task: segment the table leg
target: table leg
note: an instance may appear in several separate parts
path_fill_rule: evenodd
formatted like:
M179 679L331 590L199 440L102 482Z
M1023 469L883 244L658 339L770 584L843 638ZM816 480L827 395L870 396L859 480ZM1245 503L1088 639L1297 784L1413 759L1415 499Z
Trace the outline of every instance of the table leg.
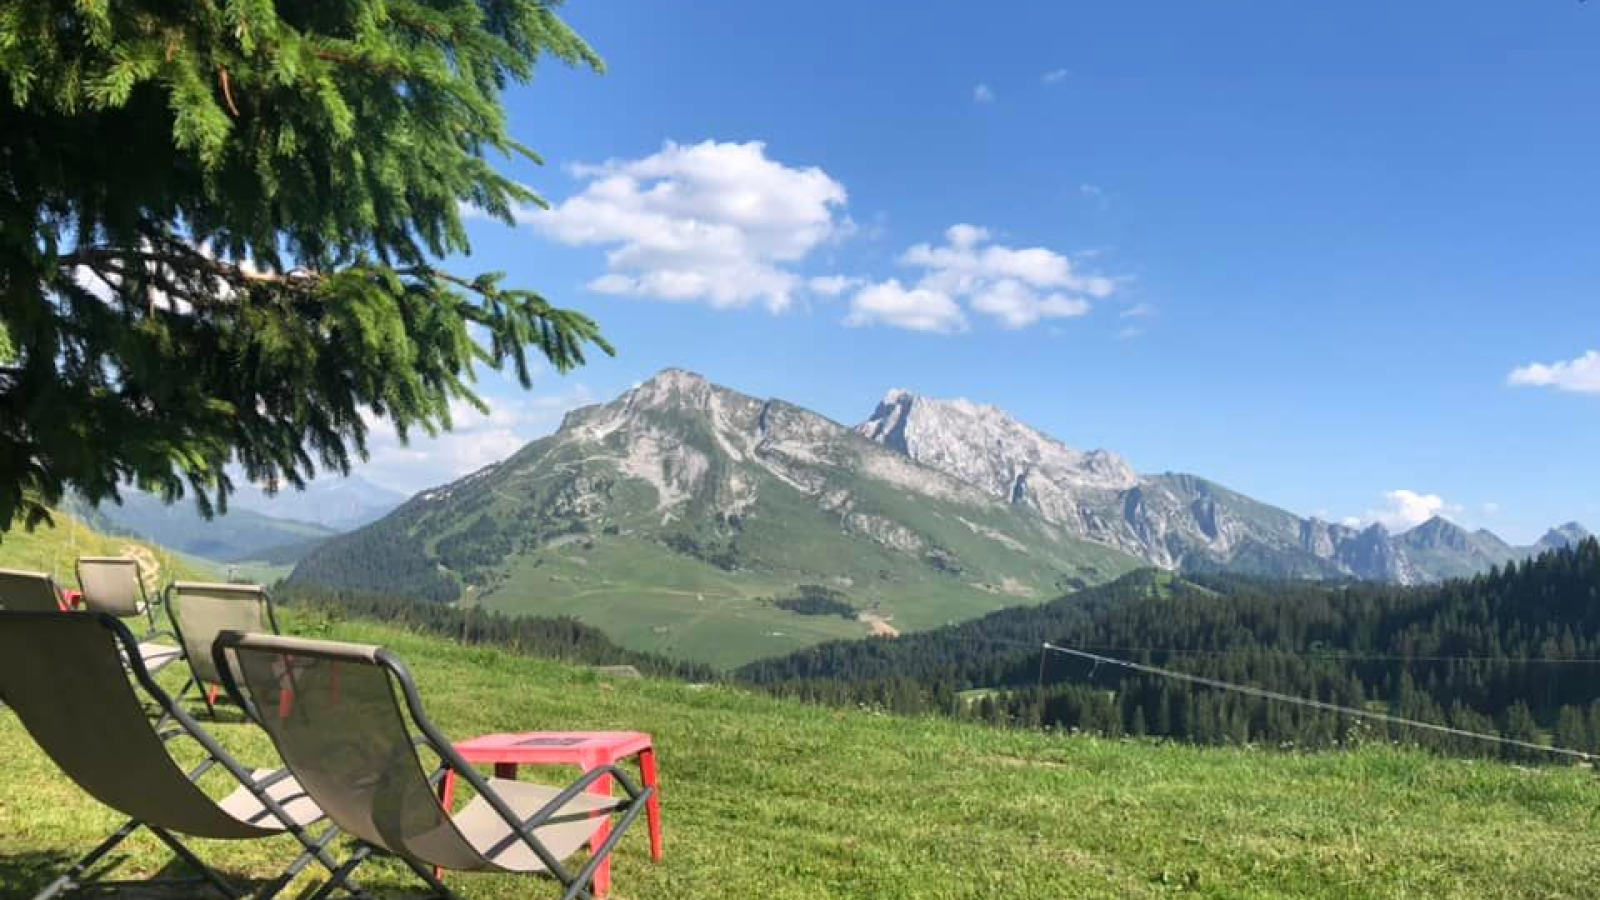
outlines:
M654 789L648 800L646 810L652 861L660 862L664 855L664 841L662 828L658 774L655 752L652 746L641 751L638 757L643 785Z
M447 815L451 813L453 809L455 788L456 772L452 769L447 769L439 787L441 804ZM433 870L435 878L443 879L444 869L436 866Z
M611 878L611 858L609 854L601 863L595 873L593 881L593 893L596 898L606 897L609 893ZM610 826L610 814L600 813L601 821L591 839L590 846L591 852L597 851L609 836ZM597 778L589 787L587 792L608 797L612 794L611 777L608 775ZM615 761L608 756L587 758L582 764L586 772L603 765L608 765Z

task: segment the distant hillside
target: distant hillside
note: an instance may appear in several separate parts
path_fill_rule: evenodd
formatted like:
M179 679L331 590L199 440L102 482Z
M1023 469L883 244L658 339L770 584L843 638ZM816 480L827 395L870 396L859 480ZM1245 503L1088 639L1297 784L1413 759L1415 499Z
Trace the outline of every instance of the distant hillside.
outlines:
M1073 587L1101 582L1136 566L1139 560L1112 548L1073 538L1035 514L994 499L953 477L912 461L828 419L781 401L748 397L681 370L668 370L607 404L573 412L555 435L532 443L503 463L415 497L383 520L315 548L295 569L293 581L477 604L505 612L576 615L631 647L728 665L787 651L826 639L935 626L1002 607L1039 601ZM781 601L803 589L825 591L858 610L858 616L808 615Z
M0 535L0 567L49 572L63 587L76 587L76 561L80 556L131 555L140 559L153 588L172 578L210 580L216 577L216 571L205 562L185 557L161 546L124 536L108 534L93 527L71 513L56 511L53 526L42 526L30 532L20 527Z
M934 711L1103 732L1161 735L1215 743L1287 743L1324 747L1344 740L1352 724L1334 715L1126 672L1053 655L1046 656L1041 694L1040 645L1050 643L1358 708L1381 708L1412 719L1600 753L1600 664L1572 660L1600 660L1600 542L1591 540L1466 580L1409 589L1372 583L1333 587L1307 583L1271 583L1230 576L1183 578L1146 571L1033 608L1005 610L974 621L897 638L825 644L787 657L756 662L738 672L740 679L781 693L830 702L881 704L900 711ZM1484 744L1392 729L1392 735L1464 753L1483 752ZM962 698L969 691L983 692L974 703Z
M376 520L396 508L406 499L404 495L372 483L359 475L344 476L325 475L308 483L304 490L288 488L269 494L253 485L243 486L230 501L230 509L251 511L277 519L316 524L337 532L347 531Z
M295 559L316 542L336 534L336 530L317 524L278 518L231 505L228 512L208 520L201 516L191 499L183 498L169 505L154 495L134 490L124 490L122 505L107 500L95 510L111 527L184 553L217 562L230 562L273 558L282 559L292 554Z

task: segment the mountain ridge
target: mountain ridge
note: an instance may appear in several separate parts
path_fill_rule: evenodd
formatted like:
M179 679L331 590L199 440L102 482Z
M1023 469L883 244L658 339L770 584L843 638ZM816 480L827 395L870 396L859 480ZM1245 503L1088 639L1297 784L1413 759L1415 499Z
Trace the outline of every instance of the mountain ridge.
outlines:
M1397 535L1375 522L1361 528L1299 515L1261 502L1196 475L1173 472L1139 475L1123 458L1107 450L1080 451L1024 423L999 408L961 399L937 399L899 388L890 390L857 432L921 462L959 477L1012 504L1028 506L1073 536L1113 546L1167 570L1225 570L1274 577L1351 578L1413 584L1468 574L1580 540L1589 533L1575 522L1551 530L1538 544L1519 549L1485 530L1475 535L1439 516Z

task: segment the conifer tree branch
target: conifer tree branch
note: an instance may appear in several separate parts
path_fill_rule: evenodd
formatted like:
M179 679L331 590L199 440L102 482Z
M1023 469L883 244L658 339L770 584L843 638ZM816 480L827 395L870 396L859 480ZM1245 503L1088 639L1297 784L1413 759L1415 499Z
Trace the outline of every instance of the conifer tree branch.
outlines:
M522 148L506 129L501 90L528 77L541 54L600 70L600 60L541 0L358 0L318 7L314 18L276 4L62 4L21 0L6 10L12 40L0 42L0 334L0 529L15 521L36 522L70 489L96 502L132 482L171 497L190 492L203 513L225 508L235 465L248 478L298 486L320 470L345 471L365 454L373 416L403 434L448 429L451 401L478 402L471 385L476 366L508 367L527 385L533 352L561 371L583 363L586 350L613 351L591 319L491 274L467 276L435 269L433 260L469 252L460 204L503 211L533 195L490 165L484 153Z

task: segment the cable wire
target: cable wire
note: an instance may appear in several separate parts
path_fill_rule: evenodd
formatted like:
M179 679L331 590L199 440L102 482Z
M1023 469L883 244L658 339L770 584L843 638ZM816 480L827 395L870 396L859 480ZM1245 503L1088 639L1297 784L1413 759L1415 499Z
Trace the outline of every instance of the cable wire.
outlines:
M1091 661L1097 665L1104 664L1142 673L1269 700L1398 725L1432 731L1454 736L1591 761L1600 757L1587 752L1539 744L1498 735L1493 735L1400 717L1389 714L1340 705L1312 699L1133 662L1045 642L1042 649Z

